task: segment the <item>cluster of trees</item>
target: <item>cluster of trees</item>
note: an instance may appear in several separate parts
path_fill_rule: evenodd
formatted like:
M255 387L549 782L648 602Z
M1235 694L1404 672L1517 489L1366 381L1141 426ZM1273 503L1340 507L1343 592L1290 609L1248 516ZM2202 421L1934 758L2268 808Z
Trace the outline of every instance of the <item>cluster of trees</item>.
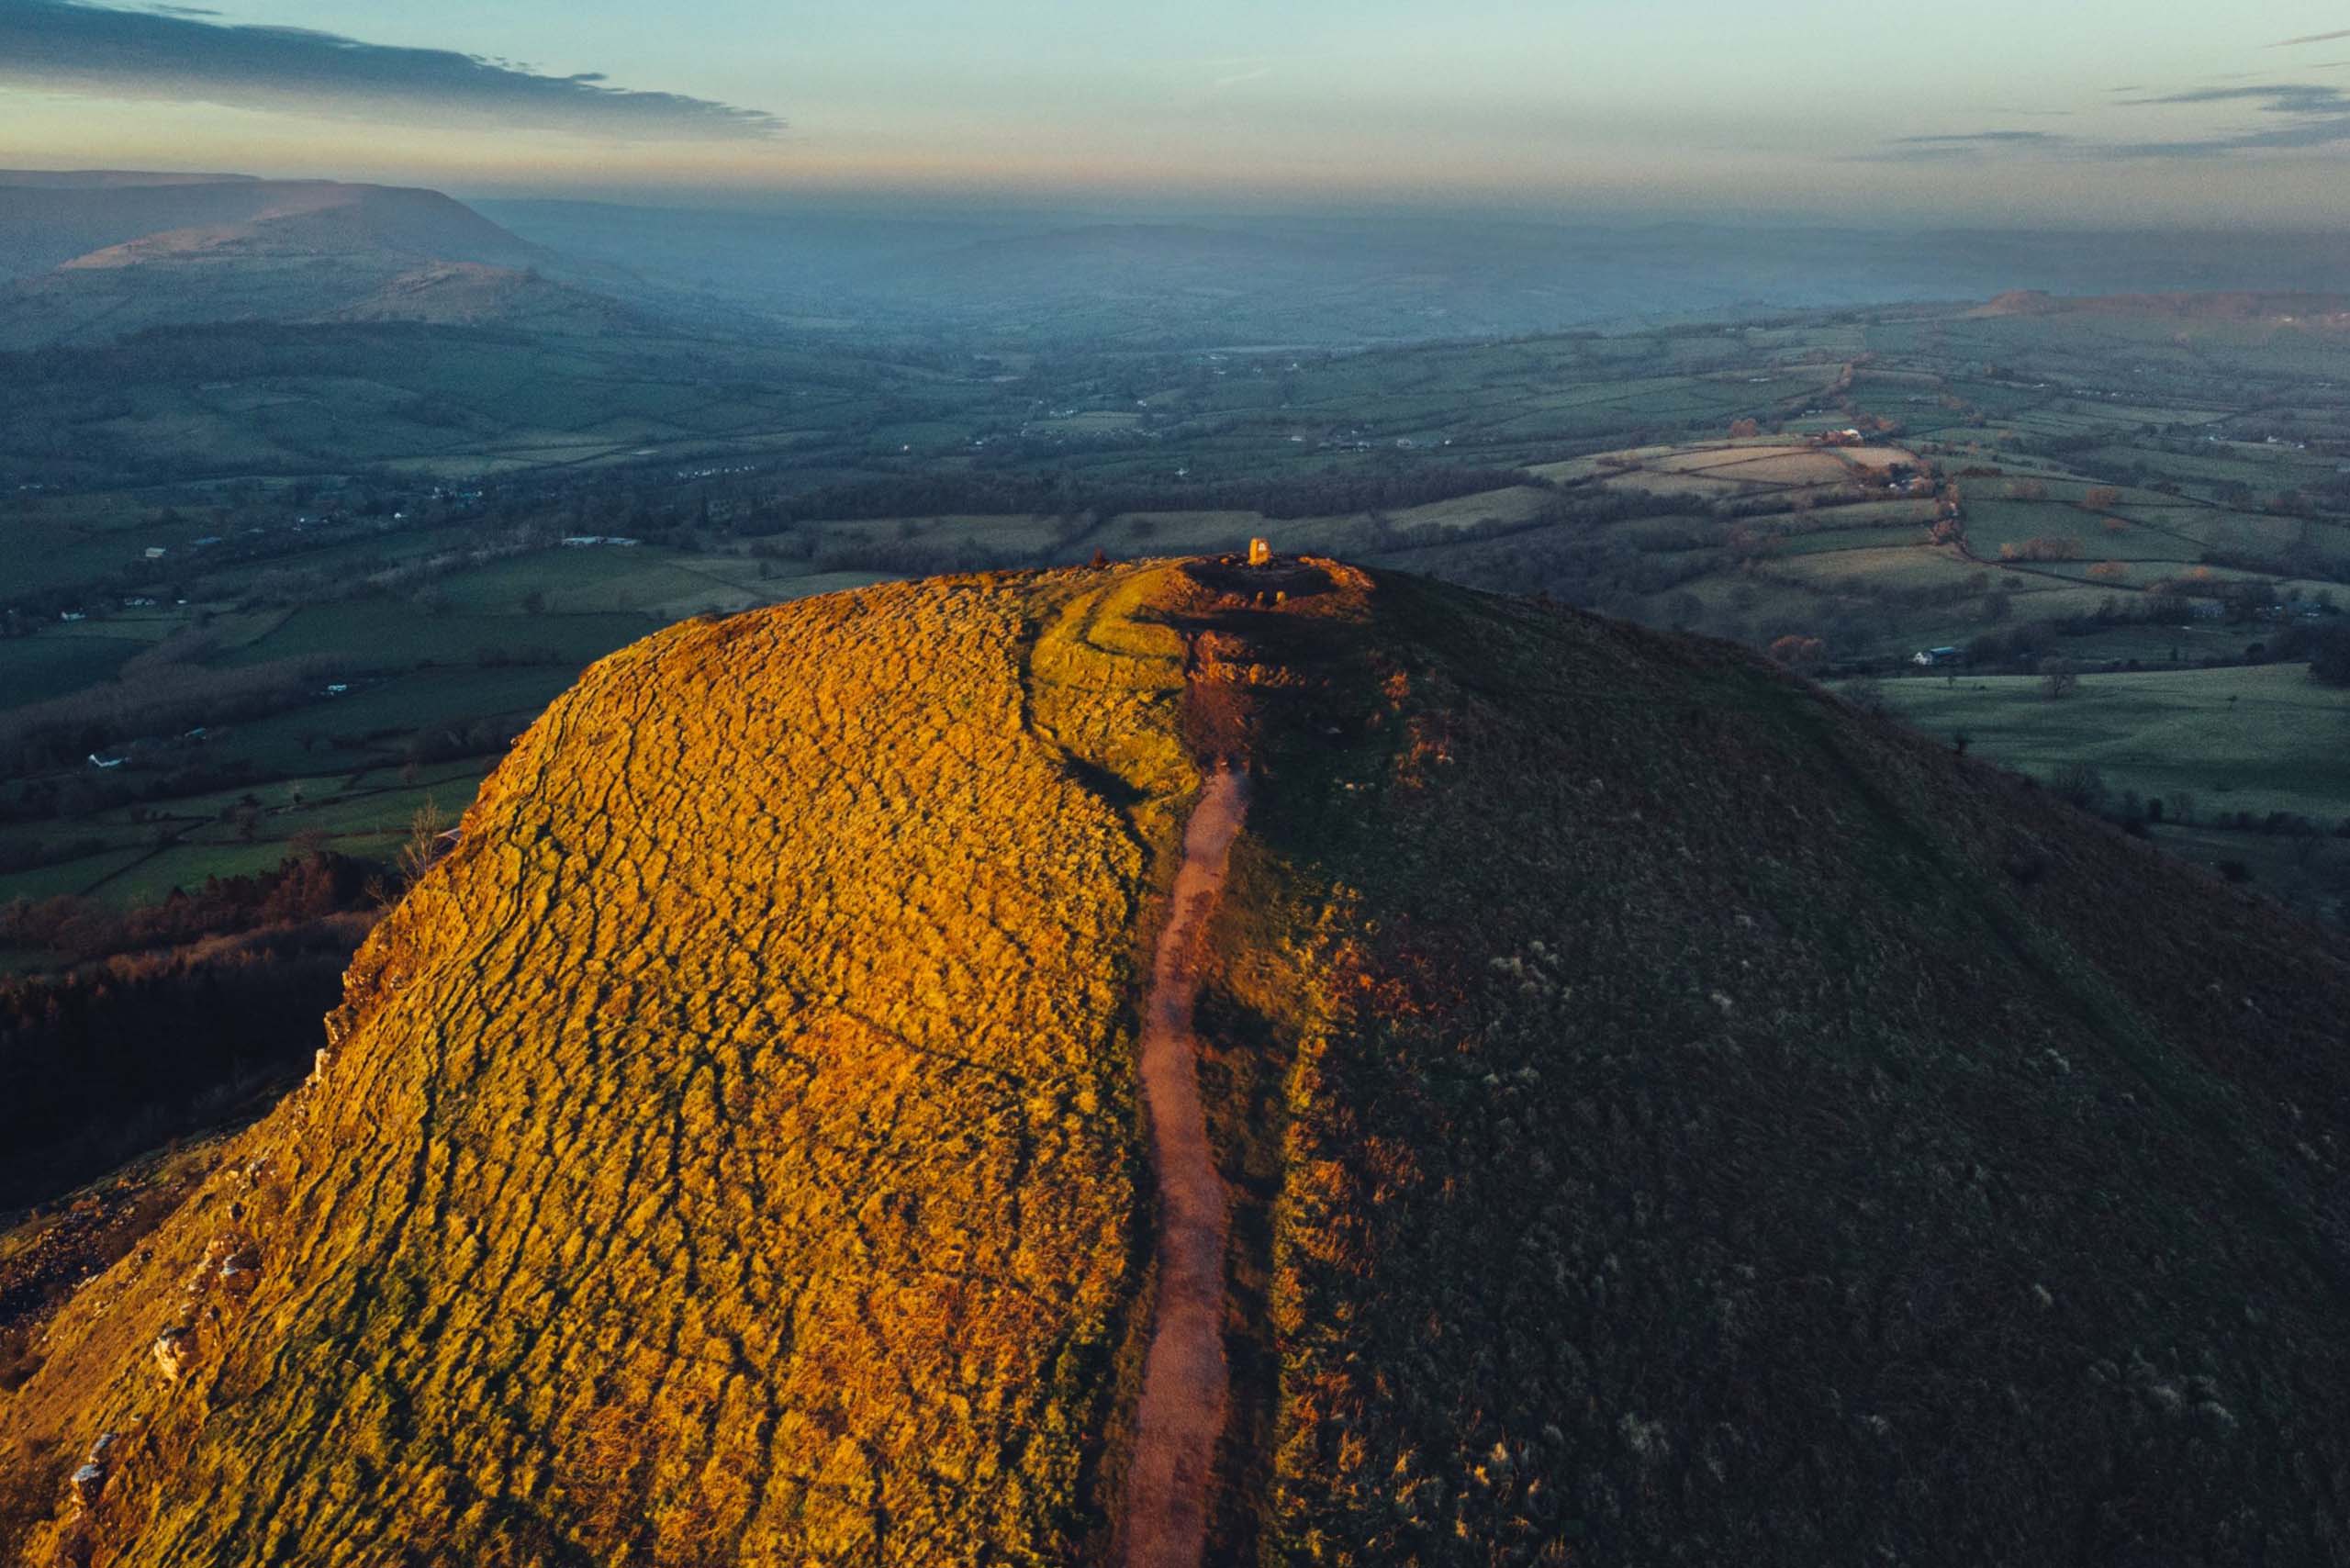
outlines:
M2122 624L2175 622L2188 613L2185 599L2133 596L2127 599L2108 599L2095 612L2024 622L1975 635L1965 645L1968 661L1979 666L2015 665L2033 670L2062 640L2092 635ZM2309 663L2314 678L2336 684L2350 684L2350 622L2326 623L2288 622L2266 640L2246 644L2241 654L2243 663ZM2206 664L2236 662L2215 655L2203 657ZM2138 667L2133 658L2126 667Z
M0 1210L67 1192L132 1156L224 1115L249 1095L285 1081L323 1041L320 1020L340 998L341 974L369 919L352 914L213 939L183 948L104 958L62 974L0 980L0 1075L9 1089L0 1099Z
M2237 535L2224 535L2212 541L2199 553L2204 564L2280 577L2350 581L2350 556L2330 552L2305 533L2302 538L2279 547L2266 547Z
M284 1083L321 1043L320 1018L340 1001L341 971L376 917L372 889L382 868L341 856L311 852L265 875L208 880L201 890L140 909L116 910L74 897L0 904L0 946L50 949L73 961L61 972L0 978L0 1209L54 1196L162 1140L213 1122L252 1094Z
M1807 670L1818 667L1826 660L1828 650L1826 642L1820 637L1792 633L1774 639L1767 651L1773 659L1792 668Z
M2198 566L2148 586L2152 602L2163 606L2162 613L2186 614L2189 601L2196 599L2217 600L2232 621L2248 620L2255 610L2275 601L2277 589L2274 582L2252 579L2221 577L2207 566Z
M1791 493L1782 490L1721 498L1705 504L1705 510L1713 516L1735 519L1780 517L1791 511L1803 515L1819 509L1830 509L1876 502L1886 498L1883 489L1857 481L1798 489ZM1689 510L1693 504L1686 497L1678 498L1677 510Z
M1975 635L1965 645L1966 657L1971 665L1987 667L2006 664L2033 664L2058 643L2060 633L2055 622L2044 621L2027 622Z
M2312 678L2332 686L2350 687L2350 624L2336 623L2320 628L2296 626L2287 628L2270 645L2273 655L2283 660L2306 655Z
M2005 562L2067 562L2081 559L2085 554L2084 545L2078 538L2067 535L2055 536L2040 536L2002 543L1998 549L1998 557Z
M1380 553L1455 545L1570 526L1567 532L1580 533L1644 518L1673 516L1686 510L1680 498L1635 490L1594 487L1565 491L1519 518L1488 518L1464 527L1444 524L1401 525L1379 510L1371 510L1360 549ZM1706 549L1720 543L1714 532L1679 532L1672 537L1643 539L1651 554Z
M1448 555L1443 567L1448 579L1494 592L1542 592L1566 603L1593 608L1630 609L1630 599L1663 593L1731 565L1723 553L1700 551L1662 554L1645 553L1625 539L1606 534L1583 536L1574 530L1554 529L1515 535L1483 547L1464 548Z
M0 903L0 947L48 951L75 964L126 952L182 946L207 938L300 924L370 908L372 888L384 870L375 863L316 848L291 857L271 872L228 878L210 877L195 891L175 890L161 903L124 908L69 894L35 902L20 899Z
M505 749L524 726L524 722L512 718L488 717L467 721L460 720L424 726L404 737L399 744L399 754L405 765L427 765L489 755Z
M2312 847L2325 836L2350 840L2350 818L2343 818L2331 828L2301 813L2284 812L2222 811L2199 816L2199 801L2190 791L2177 790L2165 795L2143 795L2133 789L2112 790L2096 766L2077 761L2060 766L2048 777L2048 789L2072 804L2137 830L2167 823L2205 826L2302 841Z

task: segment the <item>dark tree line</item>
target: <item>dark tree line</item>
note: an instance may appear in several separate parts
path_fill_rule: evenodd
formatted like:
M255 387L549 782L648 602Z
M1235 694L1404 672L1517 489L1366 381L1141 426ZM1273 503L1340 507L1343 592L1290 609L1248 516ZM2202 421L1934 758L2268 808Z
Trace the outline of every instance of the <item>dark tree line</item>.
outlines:
M0 1208L13 1208L57 1196L148 1149L223 1117L246 1098L287 1080L322 1042L321 1018L336 1003L353 940L351 920L260 933L219 944L157 955L119 956L64 975L0 981Z
M0 1210L50 1199L172 1137L202 1128L290 1081L323 1042L321 1018L340 1001L341 971L375 918L368 887L378 868L343 857L315 854L263 876L220 879L155 906L118 913L71 898L0 907L0 946L45 946L84 960L62 972L0 980Z
M15 900L0 904L0 947L50 951L75 964L130 951L182 946L211 937L297 924L369 907L369 888L384 872L375 863L322 850L290 857L271 872L227 878L210 877L194 892L175 890L161 902L122 908L70 894L41 901Z

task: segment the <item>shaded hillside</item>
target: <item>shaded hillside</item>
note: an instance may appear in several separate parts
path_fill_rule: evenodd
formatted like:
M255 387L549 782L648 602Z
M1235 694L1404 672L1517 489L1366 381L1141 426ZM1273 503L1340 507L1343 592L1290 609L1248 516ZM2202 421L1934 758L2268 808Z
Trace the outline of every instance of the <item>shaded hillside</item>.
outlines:
M1184 804L1206 760L1239 760L1258 777L1204 962L1200 1079L1233 1206L1225 1272L1233 1387L1210 1555L1293 1562L2340 1562L2350 1512L2350 1186L2349 965L2322 936L2000 777L1858 715L1747 654L1396 576L1197 565L927 581L680 626L601 662L515 746L447 857L361 951L321 1074L246 1136L184 1210L60 1312L29 1380L0 1400L0 1510L31 1555L107 1562L954 1562L1102 1561L1152 1309L1150 1193L1134 1081L1137 988ZM76 1505L67 1477L111 1433Z
M1479 210L1298 214L1102 212L1004 205L899 203L884 210L814 196L768 198L760 210L701 210L579 202L483 200L480 209L523 238L632 274L643 285L741 313L777 312L816 330L881 331L924 342L976 330L1006 346L1342 344L1549 332L1601 323L1901 301L1978 300L2017 287L2078 295L2209 289L2322 290L2338 288L2346 258L2341 236L2326 232L1935 230L1774 226L1722 222L1558 222Z
M485 325L506 330L572 335L643 328L647 319L617 301L539 276L536 273L466 263L434 263L397 274L366 295L320 313L318 320L330 322L419 322L454 326Z
M1258 1333L1281 1383L1261 1520L1270 1559L1364 1562L2342 1562L2350 1518L2350 1435L2337 1404L2350 1373L2350 962L2314 931L1997 774L1851 712L1747 654L1404 578L1388 578L1356 685L1267 730L1286 738L1252 821L1226 936L1231 1036L1279 1042L1277 1072L1242 1058L1235 1078L1259 1091L1257 1198L1270 1209L1270 1291Z

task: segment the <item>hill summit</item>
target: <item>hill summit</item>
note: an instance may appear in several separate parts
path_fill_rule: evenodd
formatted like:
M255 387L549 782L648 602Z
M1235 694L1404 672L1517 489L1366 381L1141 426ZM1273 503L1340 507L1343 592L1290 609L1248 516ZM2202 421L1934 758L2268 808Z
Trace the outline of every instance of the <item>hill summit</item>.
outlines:
M0 1402L0 1514L30 1561L96 1563L961 1563L1177 1561L1153 1511L1188 1483L1210 1561L1354 1563L2341 1561L2350 1536L2349 960L2310 927L1736 650L1337 563L1198 561L885 586L671 629L598 664L513 747L438 864L362 950L312 1080L253 1128L149 1245L83 1287L49 1327L39 1369ZM1166 1335L1204 1279L1221 1291L1192 1404L1213 1415L1198 1465L1169 1462L1196 1421L1155 1418ZM1202 1217L1179 1137L1193 1116L1223 1210Z

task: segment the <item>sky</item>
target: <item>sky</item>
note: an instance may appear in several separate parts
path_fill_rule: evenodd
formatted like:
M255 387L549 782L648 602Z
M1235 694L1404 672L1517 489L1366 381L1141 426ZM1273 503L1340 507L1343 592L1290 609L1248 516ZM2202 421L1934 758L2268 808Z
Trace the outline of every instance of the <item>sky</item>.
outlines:
M1966 6L1860 7L1848 3L1578 0L1198 0L1142 5L1125 0L671 0L659 6L598 0L221 0L210 6L0 0L0 166L223 171L429 185L471 196L578 196L747 205L817 193L913 200L1040 200L1292 209L1399 205L1684 217L1807 217L1854 222L2350 227L2350 0L2190 6L2133 0L1980 0Z

